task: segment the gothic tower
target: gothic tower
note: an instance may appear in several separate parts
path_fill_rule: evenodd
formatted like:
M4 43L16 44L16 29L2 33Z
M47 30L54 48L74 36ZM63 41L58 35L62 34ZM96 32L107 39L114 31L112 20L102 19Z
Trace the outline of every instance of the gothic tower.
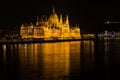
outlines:
M69 29L69 22L68 15L66 15L65 27Z
M66 15L66 24L69 25L69 22L68 15Z

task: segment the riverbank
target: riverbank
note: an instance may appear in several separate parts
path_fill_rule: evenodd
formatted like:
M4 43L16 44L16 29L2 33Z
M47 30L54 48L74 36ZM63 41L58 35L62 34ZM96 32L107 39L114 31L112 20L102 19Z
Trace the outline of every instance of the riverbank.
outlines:
M34 43L49 43L60 42L73 41L78 41L91 40L96 40L93 38L89 38L91 39L64 39L58 40L60 39L56 40L12 40L6 41L8 40L4 41L0 41L0 44L4 44L2 45L7 44L21 44Z

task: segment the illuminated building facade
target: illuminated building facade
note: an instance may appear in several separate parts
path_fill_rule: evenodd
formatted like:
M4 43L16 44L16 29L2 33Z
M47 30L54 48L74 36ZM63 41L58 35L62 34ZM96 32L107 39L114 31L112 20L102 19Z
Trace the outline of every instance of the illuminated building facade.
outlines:
M47 18L45 18L45 19L41 17L41 19L37 18L36 24L34 25L35 24L26 25L22 24L20 30L20 34L22 38L22 39L27 38L38 38L42 39L40 38L45 39L74 39L72 38L76 39L80 39L81 37L80 33L80 29L79 26L71 27L70 29L68 16L67 14L65 20L64 21L61 13L59 18L58 16L55 12L55 10L53 6L53 11L47 20Z
M105 39L103 40L110 39L120 39L120 31L117 32L111 31L104 30L106 31L99 33L98 34L99 39Z

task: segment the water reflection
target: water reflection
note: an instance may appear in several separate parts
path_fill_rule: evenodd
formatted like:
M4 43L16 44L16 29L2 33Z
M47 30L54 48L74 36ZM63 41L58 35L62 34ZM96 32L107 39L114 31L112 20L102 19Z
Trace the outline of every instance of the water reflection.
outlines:
M36 44L20 44L19 47L19 55L20 71L21 72L20 75L21 77L29 73L28 77L33 77L33 76L36 77L44 79L55 79L60 77L62 78L64 76L68 76L69 74L69 65L70 49L69 51L70 44L69 42L66 42L62 43L54 43L50 44L52 43ZM35 72L38 75L34 75ZM31 71L31 74L29 74L30 73ZM31 76L29 75L33 75Z
M3 51L4 55L3 53L3 60L5 64L6 62L6 45L3 45Z
M55 80L59 79L64 80L69 80L76 77L73 76L78 75L76 78L88 70L93 68L94 66L94 42L92 41L74 41L72 42L66 42L48 43L42 43L20 44L2 45L3 58L4 68L5 70L3 72L6 77L9 77L21 80L28 80L26 79L35 80ZM10 74L13 76L10 76L8 75L12 72L14 73Z
M119 40L110 40L112 41L108 41L104 42L105 48L105 53L104 58L105 62L104 60L105 64L106 73L109 74L110 77L110 75L113 76L115 75L115 77L118 77L116 73L120 72L120 62L119 64L120 60L120 49L119 51L120 47L120 43Z
M60 43L46 44L43 45L43 50L44 48L43 52L44 56L43 58L44 64L44 76L46 76L52 79L52 78L56 79L59 78L57 79L62 78L64 77L62 76L68 76L69 74L69 62L70 56L70 52L69 48L70 50L69 46L70 48L70 43L68 42L64 42L66 43Z
M81 56L82 55L81 59L84 60L82 61L85 66L84 65L85 71L87 67L88 68L94 67L94 42L92 41L84 41L82 44L82 45L81 49L82 47L81 51L82 50L81 54L82 52ZM85 67L86 67L86 68L85 69Z

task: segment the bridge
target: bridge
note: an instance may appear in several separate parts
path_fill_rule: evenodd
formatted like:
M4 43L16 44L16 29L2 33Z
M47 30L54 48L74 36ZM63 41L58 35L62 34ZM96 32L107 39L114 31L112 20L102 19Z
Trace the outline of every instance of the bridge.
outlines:
M105 24L120 24L120 22L118 22L106 21Z

